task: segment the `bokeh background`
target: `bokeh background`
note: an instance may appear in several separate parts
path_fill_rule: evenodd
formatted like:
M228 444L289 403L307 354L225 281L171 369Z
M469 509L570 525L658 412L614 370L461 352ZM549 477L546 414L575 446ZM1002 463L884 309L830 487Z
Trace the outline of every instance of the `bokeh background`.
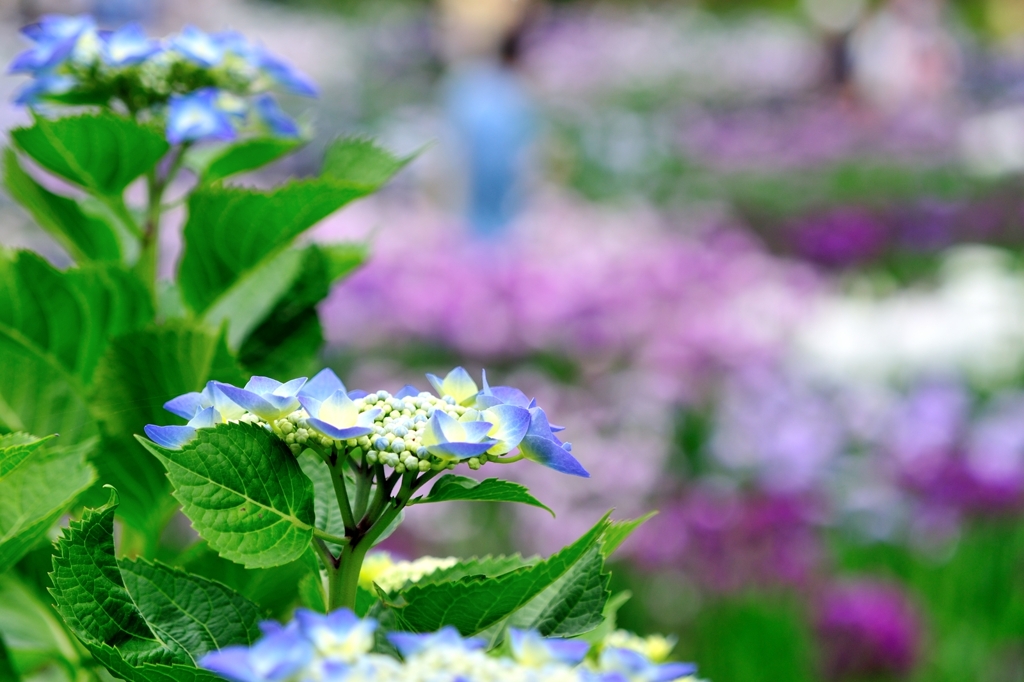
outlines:
M558 513L484 505L417 510L387 545L398 556L554 551L613 506L620 517L661 510L619 553L613 587L630 595L616 614L620 627L678 636L677 653L715 682L1024 681L1024 268L1024 3L1020 0L709 0L686 2L480 0L0 0L0 62L21 50L16 28L46 12L93 12L109 27L137 20L158 34L192 23L206 30L240 29L311 74L324 90L317 102L285 101L316 133L303 153L243 182L258 185L314 171L325 143L339 133L364 132L417 159L383 192L327 220L315 230L315 240L369 240L371 262L334 291L322 310L329 340L324 359L353 387L401 385L460 364L539 397L593 477L578 481L523 464L501 471L525 482ZM42 250L57 264L68 259L0 194L0 242ZM19 79L0 78L0 130L27 120L9 101Z

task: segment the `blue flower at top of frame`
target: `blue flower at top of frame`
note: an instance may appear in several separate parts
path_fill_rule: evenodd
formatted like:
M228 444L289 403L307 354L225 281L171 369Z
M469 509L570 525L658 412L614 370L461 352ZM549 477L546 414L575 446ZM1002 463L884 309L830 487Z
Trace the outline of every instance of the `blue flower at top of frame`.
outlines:
M233 140L237 135L228 112L221 109L219 105L219 91L214 88L204 88L186 95L172 95L169 103L166 134L169 142L176 144L207 139L224 140Z
M467 371L460 366L453 369L442 379L432 374L426 374L428 380L441 398L450 397L458 404L471 405L479 392L478 387Z
M452 648L464 651L473 651L483 649L487 643L482 639L473 637L463 638L455 627L449 625L434 633L419 634L400 632L391 632L387 634L388 640L396 647L403 658L408 658L428 649Z
M536 401L528 398L521 390L511 387L503 386L491 387L487 380L486 371L482 371L483 388L476 397L476 406L480 409L502 405L511 405L522 408L528 409L536 406Z
M37 23L26 26L21 30L22 34L34 43L32 47L16 56L9 66L9 73L26 73L39 74L54 68L72 54L79 40L84 34L95 31L95 21L89 16L44 15Z
M299 398L308 397L322 402L337 391L347 392L343 383L333 370L329 368L325 368L321 370L304 384L297 394Z
M225 421L233 421L242 417L247 412L232 401L216 386L216 382L211 381L206 384L202 392L190 392L167 401L164 405L164 409L185 419L191 419L204 408L213 407Z
M170 38L168 42L169 47L188 59L202 66L211 67L220 64L224 56L224 50L221 44L212 36L191 25L186 25L179 34Z
M531 421L529 429L519 445L520 450L526 458L562 473L588 478L589 474L577 460L571 455L571 444L562 442L554 435L554 431L548 421L543 409L535 407L529 410Z
M514 658L518 663L530 667L541 668L553 663L560 663L572 666L579 664L585 657L589 649L590 644L582 640L571 640L552 638L544 638L535 630L527 631L510 628L509 633L512 652Z
M600 658L600 666L603 671L614 673L622 673L630 679L642 682L671 682L689 677L695 674L697 670L696 664L673 662L658 665L652 662L639 652L623 648L606 647L602 652Z
M309 415L307 422L314 430L330 438L341 440L357 438L373 433L373 422L382 411L376 408L361 412L343 389L339 389L322 401L312 397L300 394L298 398L299 402Z
M149 38L140 24L136 23L130 23L106 35L102 47L103 60L107 64L113 66L122 66L140 63L160 50L159 42Z
M420 389L410 384L406 384L393 396L397 399L402 399L416 397L421 393Z
M147 425L143 428L146 434L154 443L169 449L179 449L194 438L198 428L211 428L219 423L223 423L222 417L215 408L211 406L200 410L190 419L187 425L183 426L174 425L166 426Z
M298 95L310 97L317 97L319 93L318 87L311 78L285 61L278 58L262 48L258 46L256 66L272 80L287 91Z
M264 94L255 98L254 105L258 117L272 134L282 137L300 137L300 131L297 123L282 110L272 95Z
M502 404L483 410L480 414L483 421L493 424L487 435L497 443L487 450L487 454L503 455L520 445L523 439L528 432L531 422L531 413L526 409L506 404Z
M295 614L295 620L304 636L311 642L319 655L328 659L352 663L360 656L369 652L374 646L374 633L377 627L377 621L367 618L362 620L347 608L341 608L327 615L322 615L306 609L298 609Z
M19 91L14 100L15 104L22 105L34 104L48 95L58 95L68 92L74 88L77 82L73 77L53 74L44 74L31 81Z
M284 383L264 376L252 376L243 389L227 384L216 382L215 386L237 405L266 421L272 421L288 415L299 407L298 393L307 381L305 377L294 379Z
M423 433L422 441L428 452L444 460L463 460L483 454L499 443L487 435L494 425L490 422L480 421L458 421L439 408L433 413Z
M314 660L315 649L296 620L285 627L265 624L261 626L265 635L251 647L231 646L207 654L198 661L198 667L212 671L234 682L283 682L291 679Z

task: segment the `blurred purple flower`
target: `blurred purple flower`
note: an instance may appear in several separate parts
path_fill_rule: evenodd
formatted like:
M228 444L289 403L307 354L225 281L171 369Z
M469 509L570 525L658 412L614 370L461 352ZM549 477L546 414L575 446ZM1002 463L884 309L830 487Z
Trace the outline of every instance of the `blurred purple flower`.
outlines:
M896 586L873 581L864 580L831 586L822 597L817 622L817 629L824 657L823 666L828 680L852 680L884 675L902 678L909 675L917 659L920 636L919 618L905 594Z
M867 211L856 207L844 207L819 215L807 218L795 225L792 237L797 253L803 257L827 267L845 267L862 264L875 258L882 252L888 241L887 228L885 224Z

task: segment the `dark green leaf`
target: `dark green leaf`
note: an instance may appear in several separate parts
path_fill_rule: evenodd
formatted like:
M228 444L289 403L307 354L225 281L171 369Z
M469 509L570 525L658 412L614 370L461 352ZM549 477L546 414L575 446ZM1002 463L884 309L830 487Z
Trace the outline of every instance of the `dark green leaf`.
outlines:
M44 168L98 195L117 196L134 180L154 167L170 147L161 132L153 127L141 125L121 116L105 112L56 119L52 120L37 116L33 126L11 130L11 137L18 146Z
M261 616L257 606L233 590L219 583L158 563L150 563L142 559L133 561L127 560L118 563L125 587L143 617L157 637L166 642L173 642L188 653L195 662L205 654L226 646L238 644L251 645L261 636L258 625Z
M0 436L0 481L10 474L27 459L32 452L46 442L52 439L53 435L41 438L22 433L15 433Z
M449 582L412 586L386 598L386 606L393 611L402 629L417 632L434 631L446 625L453 625L464 635L475 634L506 618L521 608L564 575L594 547L601 537L608 523L606 516L576 542L545 560L487 579L470 576Z
M100 217L86 213L76 200L50 192L23 170L13 149L7 148L4 157L4 182L10 196L33 216L38 224L60 243L76 261L82 262L90 260L119 262L122 257L121 248L115 228Z
M164 449L143 438L138 439L165 464L176 497L199 534L224 557L250 567L270 567L288 563L300 558L310 545L315 521L312 484L302 471L294 456L283 442L258 425L236 423L198 430L195 439L179 450Z
M187 652L173 642L164 643L156 638L126 589L114 555L113 532L114 511L117 505L116 494L112 493L110 502L98 510L87 510L80 522L72 522L58 543L58 554L54 556L51 593L58 611L76 636L91 648L104 646L116 648L127 665L140 665L144 663L170 664L175 663L192 664Z
M92 484L96 472L86 463L86 455L93 445L91 440L75 446L66 448L55 448L35 454L30 461L25 462L0 482L0 567L5 568L12 566L39 541L71 506L80 494Z
M185 301L196 313L204 313L242 276L258 267L263 261L289 245L303 232L347 203L367 194L364 188L327 179L296 180L270 191L235 187L213 186L200 188L189 198L189 217L184 230L186 245L179 272L179 281Z
M500 479L487 479L480 481L471 478L450 474L439 479L434 485L427 496L414 499L410 504L455 501L514 502L521 503L545 509L554 516L553 511L531 495L526 487L520 484Z
M21 678L15 669L9 652L5 642L2 636L0 636L0 680L12 682L20 682Z
M145 662L133 662L131 655L120 649L101 643L86 642L86 645L91 655L117 677L132 682L223 682L223 678L208 671L183 663L157 664Z
M562 637L572 637L592 630L602 624L604 607L610 595L608 588L610 574L604 572L604 562L600 549L595 546L563 576L509 618L508 626L523 629L535 629L545 636Z
M312 451L307 449L298 458L301 469L311 481L313 486L315 495L314 502L316 527L333 535L340 537L345 537L345 527L337 501L335 490L331 477L330 469L324 461ZM341 547L329 541L327 544L336 555L340 553ZM350 500L354 497L354 486L350 492Z
M239 350L240 361L254 373L269 376L298 376L314 372L318 363L318 353L324 341L316 307L329 294L332 283L362 263L366 256L366 247L361 244L336 244L332 245L310 245L301 252L303 256L298 276L262 322L247 337Z
M323 175L362 186L372 191L378 189L413 159L415 155L403 158L397 157L387 150L378 146L371 140L359 137L336 138L327 149L322 170Z
M255 170L292 152L305 143L304 139L269 137L267 138L253 138L211 149L206 154L189 153L192 157L187 164L200 176L202 183L207 184L215 182L236 174Z

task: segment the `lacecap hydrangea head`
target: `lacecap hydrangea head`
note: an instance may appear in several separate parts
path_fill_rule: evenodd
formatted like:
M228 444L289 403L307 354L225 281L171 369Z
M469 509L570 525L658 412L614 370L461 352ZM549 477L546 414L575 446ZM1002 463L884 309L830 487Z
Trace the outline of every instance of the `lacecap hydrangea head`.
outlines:
M15 102L32 106L50 103L80 106L100 106L164 124L168 140L173 144L210 140L230 140L244 134L292 137L300 135L299 125L280 109L270 92L276 90L312 97L319 93L311 78L234 30L210 34L192 26L161 40L148 37L140 24L128 24L113 31L101 31L90 16L47 15L20 31L31 47L14 57L8 72L26 75L33 79L16 94Z
M544 411L518 389L485 385L482 391L461 366L442 379L428 375L439 396L408 385L394 395L382 390L372 393L348 390L331 369L324 369L308 381L303 377L284 382L254 375L243 388L211 381L202 393L189 393L167 402L165 408L190 422L185 426L146 426L147 437L163 447L180 448L195 436L196 430L227 422L245 421L260 424L277 435L298 455L305 448L333 448L365 463L391 468L398 472L440 470L465 462L474 470L487 463L518 459L513 452L560 472L585 477L590 476L571 453L571 445L558 439Z

